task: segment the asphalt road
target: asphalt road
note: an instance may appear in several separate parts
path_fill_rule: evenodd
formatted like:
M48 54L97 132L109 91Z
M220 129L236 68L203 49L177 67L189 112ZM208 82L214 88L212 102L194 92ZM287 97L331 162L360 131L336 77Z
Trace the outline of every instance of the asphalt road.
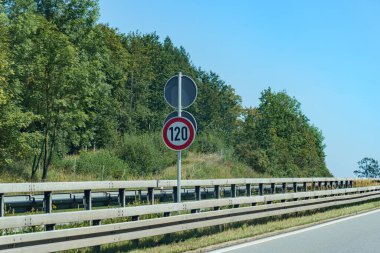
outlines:
M380 210L376 210L371 212L349 217L300 230L262 239L214 251L212 253L222 253L226 252L237 253L295 253L299 252L306 253L319 253L323 252L346 253L375 253L380 252Z

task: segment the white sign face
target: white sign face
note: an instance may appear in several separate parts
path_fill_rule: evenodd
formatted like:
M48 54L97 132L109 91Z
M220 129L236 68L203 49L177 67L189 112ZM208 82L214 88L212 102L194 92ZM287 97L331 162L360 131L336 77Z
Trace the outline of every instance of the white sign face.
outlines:
M176 117L169 120L164 126L162 134L164 142L170 148L174 150L179 151L185 149L191 145L194 140L195 136L195 132L194 127L191 122L187 119L182 117Z
M176 122L172 124L171 124L166 133L168 138L172 144L176 146L180 146L186 143L186 142L189 138L189 130L188 126L181 122Z

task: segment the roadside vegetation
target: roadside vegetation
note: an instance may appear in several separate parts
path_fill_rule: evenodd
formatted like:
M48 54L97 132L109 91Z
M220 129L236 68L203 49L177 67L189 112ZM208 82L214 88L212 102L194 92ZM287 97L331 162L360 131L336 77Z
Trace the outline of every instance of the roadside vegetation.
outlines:
M138 32L122 33L106 24L99 23L99 8L97 0L69 1L6 0L0 2L0 167L3 181L10 181L91 180L147 178L167 176L172 177L169 168L175 164L175 153L170 151L162 144L160 133L165 116L173 110L165 103L162 92L167 79L180 71L194 79L197 84L199 93L196 102L188 109L198 121L198 135L195 143L188 153L197 168L197 158L206 155L223 156L224 165L237 168L219 176L237 176L264 175L282 177L331 176L325 164L323 135L302 112L300 103L284 91L275 92L269 88L262 91L259 106L252 108L243 108L241 99L230 84L225 83L216 73L205 71L191 62L190 55L183 47L174 45L169 37L161 38L155 33L142 34ZM211 164L206 162L204 172L189 173L184 177L216 177Z
M118 158L107 150L100 150L96 151L90 151L84 152L80 155L68 156L52 166L48 178L49 181L68 181L113 180L128 180L151 179L176 179L177 171L176 165L172 164L156 173L143 174L145 173L133 174L127 174L128 164ZM207 179L228 178L261 177L268 177L269 175L260 174L251 169L248 165L239 161L235 158L227 151L218 153L206 154L191 152L187 153L182 162L182 179ZM29 167L17 162L17 173L8 173L1 177L0 182L23 182L29 180Z
M301 104L285 91L274 91L269 87L262 92L256 107L244 108L240 97L233 88L214 72L204 70L192 62L190 55L182 46L174 45L169 37L161 38L154 32L145 34L134 32L124 34L106 24L99 23L99 6L97 0L60 0L52 1L30 0L7 0L0 3L0 182L80 181L99 180L176 179L176 153L166 148L161 139L161 129L164 118L173 110L165 103L162 92L166 81L180 71L194 79L198 87L197 101L188 109L198 121L198 131L195 143L183 153L182 179L262 177L319 177L332 176L325 163L325 146L322 131L312 124L301 108ZM380 202L371 202L366 204L264 219L220 227L194 230L165 236L142 239L137 247L130 242L102 247L107 252L180 252L227 241L254 236L294 226L302 225L379 207ZM357 176L379 175L378 161L368 159L362 161ZM357 181L357 186L364 186L369 183ZM34 232L40 228L27 228Z

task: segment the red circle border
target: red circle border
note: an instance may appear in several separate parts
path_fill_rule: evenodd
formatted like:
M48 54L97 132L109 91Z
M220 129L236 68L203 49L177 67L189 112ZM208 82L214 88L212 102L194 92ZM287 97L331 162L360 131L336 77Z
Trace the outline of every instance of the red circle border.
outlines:
M183 117L175 117L171 119L164 125L164 127L162 133L162 135L164 142L166 145L168 147L173 150L178 151L179 151L183 150L187 148L191 145L195 138L195 130L193 124L187 119ZM166 133L171 124L175 123L176 122L180 122L184 124L189 127L190 131L190 137L188 141L187 141L183 144L179 146L174 145L170 142L165 133Z

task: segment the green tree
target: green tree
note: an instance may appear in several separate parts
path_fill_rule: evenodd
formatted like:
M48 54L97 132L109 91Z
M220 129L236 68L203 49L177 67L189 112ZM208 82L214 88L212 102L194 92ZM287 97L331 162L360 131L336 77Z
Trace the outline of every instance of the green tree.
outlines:
M300 104L296 99L291 97L284 92L273 92L270 88L263 91L260 100L260 104L257 108L249 109L245 111L236 142L237 153L255 169L261 172L276 176L291 176L295 177L304 176L326 176L331 175L326 166L324 161L325 157L323 139L322 133L315 127L309 124L308 118L302 113Z
M237 126L237 120L241 113L241 100L240 96L236 95L235 90L230 86L225 84L225 82L216 74L212 72L207 73L199 69L197 73L198 86L199 92L197 100L194 105L194 107L190 109L196 116L199 122L199 127L200 131L216 131L224 137L228 133L232 133Z
M8 37L9 33L8 28L8 20L4 12L3 6L0 6L0 137L0 165L3 165L12 163L14 159L24 158L33 152L33 146L39 137L34 133L27 133L25 130L35 118L32 113L25 113L13 102L9 87L8 80L12 73L10 67L11 63L9 57L9 42Z
M50 23L43 17L32 12L26 12L13 19L10 26L10 34L12 59L15 64L12 69L14 74L10 80L13 94L18 94L14 98L22 107L37 116L39 120L29 127L30 132L39 131L43 137L39 154L35 155L32 170L32 176L36 174L36 169L41 160L43 165L43 181L47 178L48 168L51 162L55 147L59 140L65 138L71 133L85 127L85 123L88 117L83 111L81 107L90 91L89 84L85 82L87 75L86 68L81 64L78 52L69 40L67 36L57 31L56 27Z
M91 32L86 40L81 44L82 54L86 54L86 58L89 63L87 66L92 74L90 76L90 82L96 88L91 96L91 103L85 107L86 112L91 116L87 125L87 129L93 133L91 141L93 146L104 147L112 140L113 136L117 135L117 132L124 133L131 127L128 124L131 112L128 101L129 91L125 86L128 78L129 54L122 41L124 37L115 30L105 25L98 24Z
M366 157L364 158L358 162L359 168L359 169L354 171L354 174L359 177L362 178L375 178L380 177L380 168L377 160L370 158Z
M0 51L1 73L0 99L2 116L2 131L13 138L14 150L28 145L35 147L32 168L32 177L36 177L36 170L42 163L43 171L42 179L46 179L49 166L53 158L68 153L77 153L89 147L96 149L111 146L122 136L129 136L146 132L156 133L161 129L163 119L172 109L164 101L162 92L167 79L180 71L194 79L198 85L199 96L195 104L189 109L197 118L200 132L204 132L207 137L211 132L219 138L223 147L225 139L231 142L231 138L223 138L238 128L237 119L241 112L241 100L234 90L213 72L205 72L191 63L190 56L183 47L176 47L168 37L161 41L157 33L141 34L137 32L124 35L104 24L97 24L99 13L98 0L5 0L0 3L2 14L5 19L2 23L2 39L8 44ZM32 140L19 139L28 135L36 137ZM20 121L13 121L15 114Z

